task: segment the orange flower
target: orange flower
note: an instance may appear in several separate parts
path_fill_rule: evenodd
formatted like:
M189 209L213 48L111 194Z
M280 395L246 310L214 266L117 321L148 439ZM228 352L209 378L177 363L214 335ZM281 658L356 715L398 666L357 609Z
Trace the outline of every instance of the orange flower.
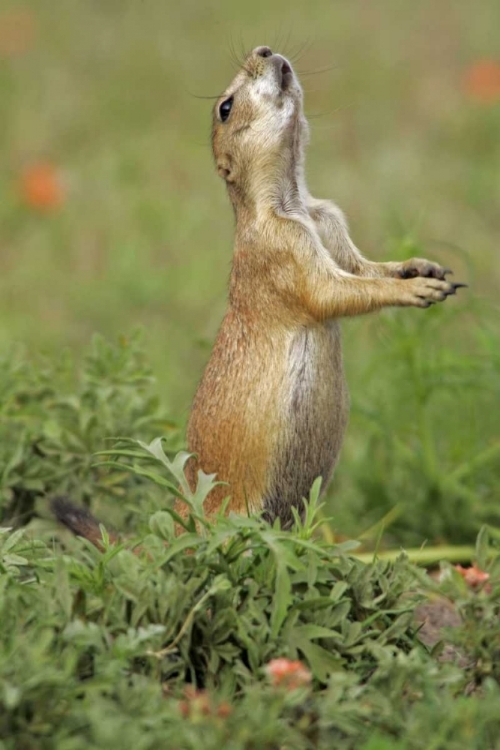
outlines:
M216 712L219 718L228 718L231 714L233 709L231 705L226 701L222 701L219 705Z
M467 584L472 587L477 587L489 580L490 576L487 572L480 570L475 564L468 568L464 568L460 565L455 565L454 568L464 579Z
M279 658L270 661L266 667L266 671L271 680L272 686L283 686L290 690L307 685L311 682L312 678L311 672L299 661L294 661L284 658Z
M21 176L20 183L20 192L24 202L30 207L42 211L51 211L59 208L64 200L64 193L60 176L56 168L51 163L38 163L28 167Z
M25 52L32 46L35 35L36 27L34 16L27 10L21 10L3 14L0 17L0 58L6 58L21 54Z
M472 99L485 104L491 104L500 101L500 61L490 60L485 59L477 62L470 67L465 73L463 81L463 89Z
M206 690L199 690L191 686L187 686L184 691L185 700L179 701L179 709L183 717L187 718L193 715L202 715L206 716L213 715L223 719L228 718L232 711L232 706L226 701L222 701L217 707L212 702L211 697Z

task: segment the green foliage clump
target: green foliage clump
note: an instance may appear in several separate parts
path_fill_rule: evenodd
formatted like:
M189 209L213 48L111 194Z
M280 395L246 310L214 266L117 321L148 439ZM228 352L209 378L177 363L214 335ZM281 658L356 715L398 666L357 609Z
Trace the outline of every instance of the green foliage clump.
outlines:
M147 438L159 432L175 434L175 426L166 419L154 390L154 379L140 347L140 336L136 334L128 339L121 338L115 346L96 335L81 368L77 368L66 351L58 360L38 358L34 360L18 352L4 355L0 362L0 520L18 525L27 523L33 515L38 498L59 493L87 503L107 497L120 497L127 491L133 499L134 488L125 475L116 473L112 476L93 466L93 452L105 446L105 440L117 435L130 434Z
M42 499L63 488L98 505L100 494L118 488L114 495L124 529L132 497L136 499L135 537L113 545L103 527L103 552L49 523L36 520L17 530L4 526L0 531L0 607L2 646L0 653L0 748L13 749L149 748L266 750L418 750L430 747L440 750L496 748L500 729L497 627L500 596L500 559L495 529L480 534L476 560L490 575L487 585L473 592L451 567L442 586L455 603L464 624L446 636L461 658L457 664L439 662L439 644L430 652L420 643L412 611L425 590L421 573L401 555L393 563L374 558L368 565L353 555L356 543L329 544L321 535L318 481L312 488L303 522L297 516L294 530L286 532L257 518L223 515L208 522L202 509L216 479L200 472L196 491L191 491L182 472L189 457L158 438L148 442L146 435L162 423L157 401L151 394L149 375L135 343L111 347L98 339L78 379L71 368L52 371L12 364L4 377L4 411L13 430L2 432L1 451L11 456L14 433L24 451L13 472L4 474L8 505L21 491L39 493L40 501L30 512L43 512ZM276 657L300 662L311 679L295 684L274 679L270 666ZM147 440L121 440L92 456L105 437L135 430ZM188 505L189 516L182 520L173 509L174 497ZM82 450L70 450L78 436ZM75 492L81 477L87 490ZM183 524L185 533L176 536L176 525ZM34 475L40 484L28 485Z
M500 548L500 530L490 527L483 527L477 538L475 556L475 564L485 580L478 584L481 588L480 595L470 596L470 588L460 573L447 563L442 563L442 569L440 591L454 601L456 609L462 621L462 627L448 631L447 640L459 653L467 654L468 664L467 677L470 681L469 687L486 684L492 679L500 684L500 629L497 625L500 621L500 554L491 551ZM483 574L488 569L488 578Z
M357 361L348 376L353 396L350 425L341 461L328 497L328 506L341 530L360 534L387 516L392 543L419 547L425 543L470 543L484 523L499 526L500 452L497 412L500 380L499 334L490 323L485 307L476 303L465 308L436 308L428 315L420 316L413 311L399 310L372 320L373 338L378 337L378 346ZM422 255L424 248L410 246L399 253ZM463 333L450 339L451 332L462 323Z
M319 484L313 488L304 521L289 533L255 518L236 516L208 521L202 516L203 502L213 486L213 478L201 474L197 492L190 492L181 476L187 453L170 460L158 440L116 452L135 460L130 468L143 474L139 459L152 457L171 472L168 479L151 470L151 477L160 483L174 481L191 510L184 535L175 536L174 525L180 519L167 503L149 518L149 533L119 545L110 545L103 529L104 553L84 542L64 537L65 552L22 530L2 533L0 556L2 574L0 594L3 648L0 663L0 735L5 747L46 748L122 747L231 748L238 750L293 748L388 749L429 747L444 748L494 748L500 723L497 707L500 696L499 674L484 675L480 682L481 695L465 697L466 688L475 674L437 663L419 642L411 622L417 583L416 570L401 556L394 564L375 560L367 566L348 554L352 544L332 545L316 539ZM312 676L312 683L292 687L272 682L265 668L275 656L301 660ZM483 597L482 612L499 596L498 577L495 589ZM479 637L487 645L487 632Z

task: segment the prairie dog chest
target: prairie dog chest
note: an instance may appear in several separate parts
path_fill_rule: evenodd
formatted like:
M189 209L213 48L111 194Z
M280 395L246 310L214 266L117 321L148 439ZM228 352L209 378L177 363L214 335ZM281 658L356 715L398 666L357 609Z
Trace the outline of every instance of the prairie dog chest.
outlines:
M292 401L305 396L314 389L317 389L321 382L328 384L338 380L342 375L342 356L340 326L335 320L321 325L301 327L291 334L288 350L287 375L292 389Z

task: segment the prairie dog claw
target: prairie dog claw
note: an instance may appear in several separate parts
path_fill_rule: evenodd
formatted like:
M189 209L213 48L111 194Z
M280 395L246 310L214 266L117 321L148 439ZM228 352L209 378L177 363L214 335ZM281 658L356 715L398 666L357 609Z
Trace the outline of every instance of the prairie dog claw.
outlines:
M426 308L435 303L444 301L448 296L456 294L457 289L468 286L462 283L451 283L447 281L431 277L419 276L403 281L405 289L403 289L402 299L399 304L406 306L413 306Z
M398 274L401 279L409 279L419 277L433 278L437 279L444 280L447 274L451 274L454 272L451 269L443 267L436 263L424 259L416 258L412 258L400 264L401 265Z

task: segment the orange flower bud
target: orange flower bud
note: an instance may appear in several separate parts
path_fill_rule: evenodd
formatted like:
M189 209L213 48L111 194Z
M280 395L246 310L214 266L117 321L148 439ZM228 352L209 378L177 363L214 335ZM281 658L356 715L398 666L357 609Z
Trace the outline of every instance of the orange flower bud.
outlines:
M496 103L500 101L500 61L489 60L485 59L477 62L466 71L463 81L463 89L469 97L479 102L486 104Z
M184 718L186 718L194 714L209 716L219 712L214 709L209 693L205 690L200 690L191 685L189 685L183 690L185 699L180 701L178 705L180 712Z
M232 712L233 710L232 706L226 701L222 701L219 705L216 712L218 717L221 718L228 718Z
M312 678L311 672L299 661L293 661L286 658L279 658L270 661L266 667L266 671L271 680L272 685L277 686L281 685L291 690L301 686L307 685L311 682Z
M49 163L39 163L30 166L21 174L20 187L21 195L25 203L30 207L38 210L47 211L51 211L59 208L64 200L64 193L59 173L54 166Z
M468 568L465 568L460 565L455 565L454 568L464 579L467 584L472 587L478 586L489 580L490 576L487 572L480 570L475 564Z

